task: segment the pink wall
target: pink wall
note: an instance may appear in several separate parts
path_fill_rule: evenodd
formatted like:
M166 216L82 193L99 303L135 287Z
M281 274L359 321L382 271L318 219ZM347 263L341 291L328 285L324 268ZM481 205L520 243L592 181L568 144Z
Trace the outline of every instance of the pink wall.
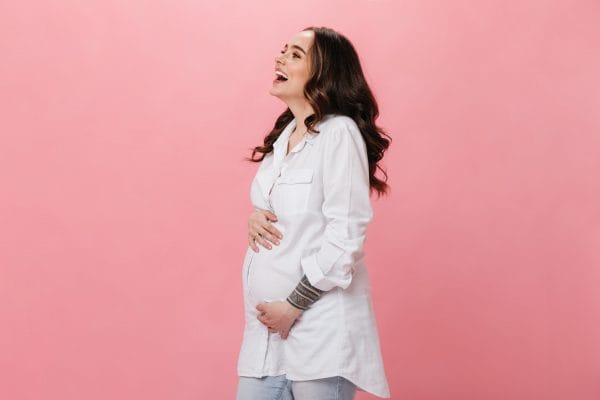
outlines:
M0 399L31 399L230 399L235 392L237 354L242 334L241 261L245 250L250 181L257 167L241 161L268 130L285 105L269 94L275 55L292 34L310 24L337 28L354 41L381 108L380 124L395 137L386 161L393 189L390 198L374 201L375 218L369 232L367 250L386 368L394 399L495 400L600 399L600 23L600 4L596 1L327 1L280 2L84 1L64 0L60 2L7 1L0 3Z

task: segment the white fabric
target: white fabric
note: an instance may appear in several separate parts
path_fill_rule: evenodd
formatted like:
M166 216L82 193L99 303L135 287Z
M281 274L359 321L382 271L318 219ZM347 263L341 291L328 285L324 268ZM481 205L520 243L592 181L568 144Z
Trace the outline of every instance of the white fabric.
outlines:
M271 210L279 219L274 224L283 234L282 240L270 250L260 246L257 254L248 246L242 269L245 312L244 335L238 361L238 375L255 377L286 374L289 380L308 380L341 375L351 381L360 389L380 397L389 398L389 391L383 365L377 328L371 303L369 280L363 252L367 225L373 217L369 194L369 177L366 147L357 125L349 116L329 114L316 127L318 134L309 133L286 155L289 137L296 125L295 118L286 126L273 146L274 150L263 159L251 185L251 201L255 208ZM278 333L271 333L257 318L256 304L265 301L285 300L298 283L304 273L315 287L328 291L294 323L287 340L283 340Z

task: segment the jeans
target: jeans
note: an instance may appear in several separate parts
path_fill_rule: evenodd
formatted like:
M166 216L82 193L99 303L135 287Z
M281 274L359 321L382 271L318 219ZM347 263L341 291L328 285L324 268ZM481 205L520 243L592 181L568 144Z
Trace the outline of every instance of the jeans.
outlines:
M302 381L292 381L287 379L285 375L267 376L261 378L247 377L243 376L239 378L238 388L236 400L344 400L353 400L356 390L356 386L348 380L340 376L321 379Z

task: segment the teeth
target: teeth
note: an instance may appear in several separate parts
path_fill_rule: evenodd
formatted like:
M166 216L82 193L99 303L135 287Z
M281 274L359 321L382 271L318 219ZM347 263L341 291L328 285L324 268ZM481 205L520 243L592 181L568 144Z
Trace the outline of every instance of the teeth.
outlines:
M275 74L283 77L286 79L288 79L288 77L283 73L279 71L276 71Z

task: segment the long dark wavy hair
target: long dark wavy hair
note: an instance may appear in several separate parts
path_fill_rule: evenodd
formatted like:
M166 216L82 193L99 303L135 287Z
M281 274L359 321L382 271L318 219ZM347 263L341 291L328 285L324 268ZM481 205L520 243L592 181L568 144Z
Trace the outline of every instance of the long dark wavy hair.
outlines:
M304 88L304 95L314 111L304 122L309 132L320 133L313 128L324 116L331 113L345 115L352 118L356 123L366 144L369 167L369 180L370 192L376 191L379 196L386 194L389 188L386 171L378 164L391 142L391 137L381 128L375 124L379 112L377 103L365 79L357 52L352 44L346 37L330 28L310 26L302 31L312 30L314 34L314 42L309 51L311 62L311 74ZM295 118L289 107L276 120L273 128L264 138L262 146L257 146L252 149L252 154L248 161L259 162L273 150L273 144L287 125ZM385 180L378 179L375 175L377 168L383 173ZM261 154L255 159L257 152Z

